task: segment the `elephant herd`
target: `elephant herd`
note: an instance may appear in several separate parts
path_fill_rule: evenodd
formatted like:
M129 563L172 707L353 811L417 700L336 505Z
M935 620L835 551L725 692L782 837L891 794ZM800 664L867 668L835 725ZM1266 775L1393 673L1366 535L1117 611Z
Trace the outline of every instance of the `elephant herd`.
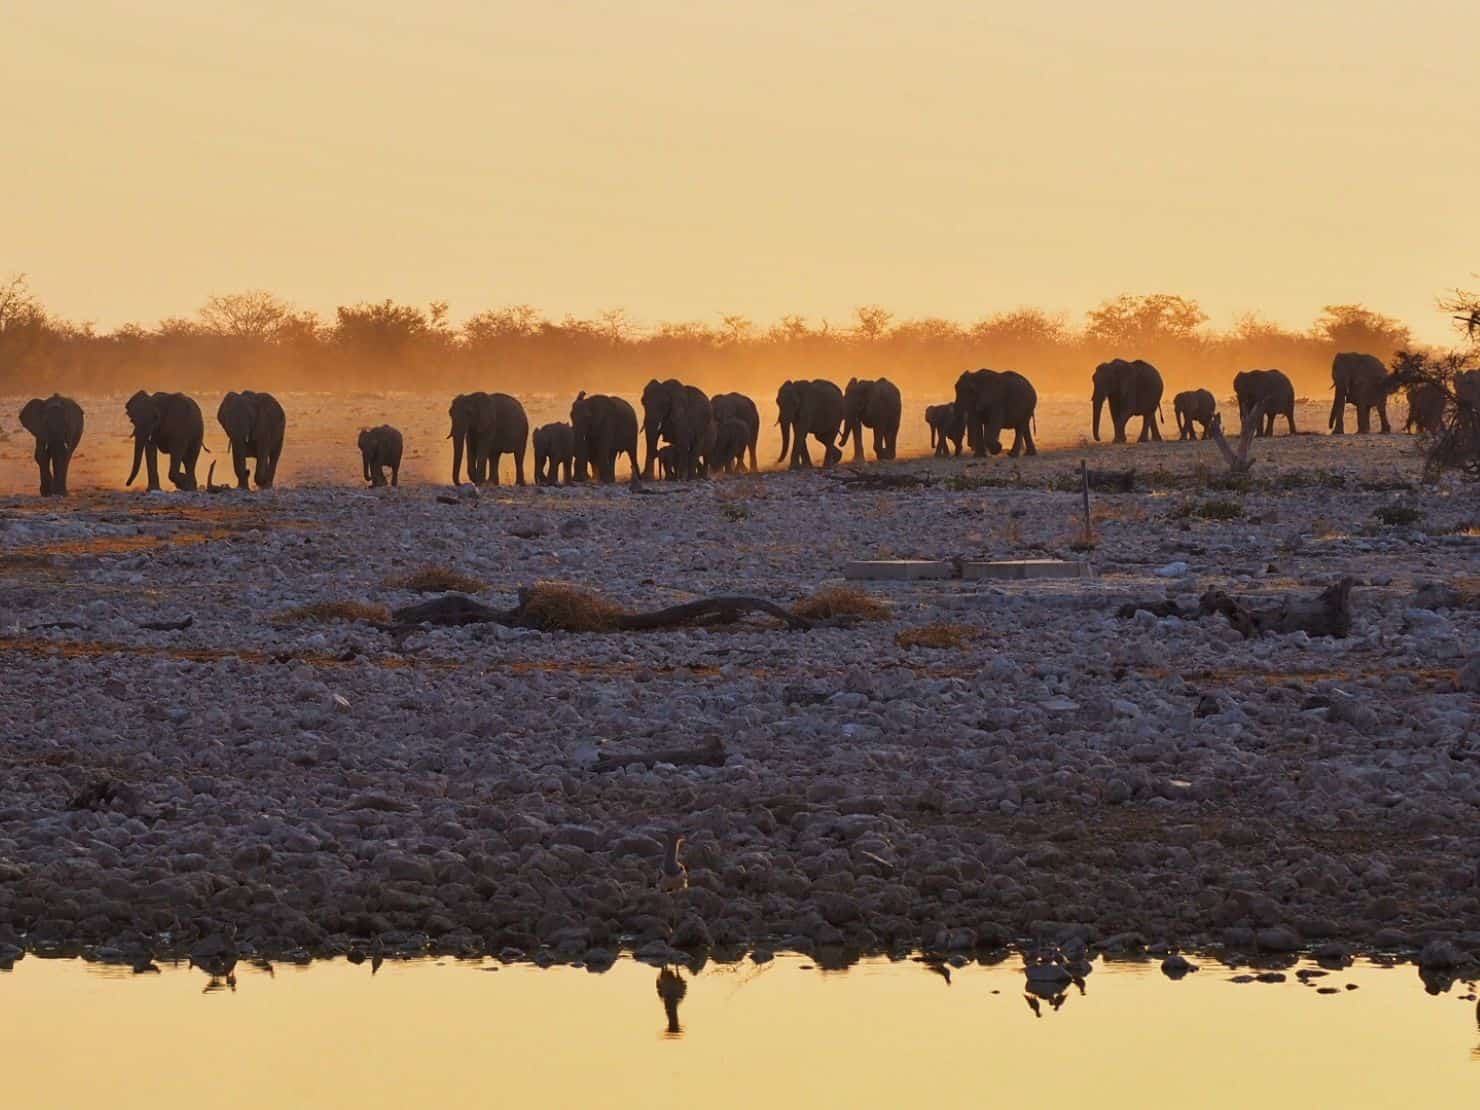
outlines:
M474 484L498 483L501 458L511 455L517 484L525 485L525 455L533 438L535 482L615 481L617 461L625 455L633 478L689 480L717 473L758 472L759 409L744 393L708 394L670 378L650 381L641 393L642 420L629 402L617 396L581 392L571 404L570 419L531 429L522 403L506 393L458 394L449 406L453 485L464 471ZM876 460L896 458L902 405L900 390L886 378L851 379L843 389L827 379L785 380L775 396L782 447L778 460L795 469L813 465L808 439L817 441L823 467L837 464L851 439L853 462L865 460L864 429L869 431ZM925 409L934 455L1000 454L1005 430L1015 433L1009 455L1035 454L1037 393L1029 379L1015 372L979 369L959 375L953 400ZM197 490L196 465L205 443L201 407L186 394L139 391L124 404L135 442L128 486L145 464L149 490L160 490L158 454L168 457L168 478L178 490ZM1333 435L1345 432L1345 407L1355 408L1358 432L1369 432L1373 412L1388 433L1387 397L1407 386L1410 427L1426 433L1441 428L1447 396L1440 386L1411 383L1370 354L1340 353L1332 363L1333 401L1328 426ZM269 392L227 392L217 410L238 488L273 486L287 426L284 408ZM1117 358L1098 365L1092 375L1092 433L1098 442L1107 408L1115 443L1127 442L1127 424L1140 417L1139 441L1161 440L1163 379L1150 362ZM41 495L66 495L69 463L84 431L84 410L69 397L30 400L19 413L22 425L34 436ZM1278 416L1295 435L1295 392L1289 377L1277 368L1239 372L1232 381L1242 424L1256 419L1255 435L1272 436ZM404 445L401 431L384 424L358 433L363 479L370 486L398 485ZM1205 438L1220 419L1212 392L1202 389L1179 392L1172 401L1179 439Z

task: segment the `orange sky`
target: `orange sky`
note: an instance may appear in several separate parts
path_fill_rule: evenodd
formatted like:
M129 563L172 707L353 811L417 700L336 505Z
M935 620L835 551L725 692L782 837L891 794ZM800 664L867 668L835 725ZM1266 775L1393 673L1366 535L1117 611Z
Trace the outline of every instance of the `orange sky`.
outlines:
M359 298L448 299L456 319L487 306L524 302L557 316L623 306L639 322L743 313L764 322L790 311L842 320L860 303L966 319L1028 303L1077 314L1117 292L1175 291L1198 297L1219 325L1247 309L1302 327L1328 302L1361 301L1407 320L1424 339L1449 336L1433 299L1480 270L1480 149L1472 113L1480 98L1480 6L1466 0L1208 3L1068 0L1052 5L753 0L724 6L695 0L555 3L257 0L251 5L10 0L0 36L0 98L5 117L0 203L0 273L23 271L49 308L105 326L193 311L209 293L262 286L320 312Z

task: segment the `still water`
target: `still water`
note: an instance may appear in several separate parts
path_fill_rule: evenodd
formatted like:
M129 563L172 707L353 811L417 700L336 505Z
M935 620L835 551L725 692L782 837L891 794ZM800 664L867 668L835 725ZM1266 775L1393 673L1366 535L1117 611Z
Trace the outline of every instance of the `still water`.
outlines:
M987 1105L1129 1107L1428 1107L1480 1105L1480 1034L1472 986L1462 981L1440 996L1427 995L1414 969L1360 966L1301 982L1232 984L1233 971L1211 962L1178 983L1166 980L1154 964L1098 964L1081 991L1029 1005L1020 963L952 969L949 980L917 962L866 961L843 972L823 972L801 957L666 971L624 960L600 976L580 970L432 960L354 966L343 961L264 970L238 964L233 987L182 965L146 975L75 961L25 959L0 978L0 1106L38 1110L54 1108L387 1107L978 1107Z

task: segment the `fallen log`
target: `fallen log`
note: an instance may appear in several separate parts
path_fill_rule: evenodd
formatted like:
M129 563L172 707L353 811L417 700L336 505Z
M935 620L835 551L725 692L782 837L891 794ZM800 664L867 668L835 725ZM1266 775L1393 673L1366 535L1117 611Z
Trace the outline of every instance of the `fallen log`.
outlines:
M182 619L173 621L152 621L140 622L135 626L143 630L158 631L183 631L193 626L193 615L188 615Z
M1257 608L1232 598L1221 590L1210 588L1200 600L1200 612L1221 612L1247 639L1268 633L1287 634L1302 631L1311 636L1347 637L1351 629L1350 593L1356 581L1350 577L1345 577L1313 598L1285 597L1272 606Z
M499 610L460 594L451 594L393 611L388 631L399 632L424 624L446 627L485 623L550 631L639 631L678 626L709 618L732 619L746 612L760 612L780 619L791 629L808 630L813 623L763 598L737 595L724 595L696 600L647 612L628 612L595 594L565 586L542 585L520 591L520 603L511 609Z
M593 771L602 772L617 770L627 766L638 765L650 767L658 763L666 763L678 766L723 766L726 758L726 751L722 740L717 736L710 736L697 747L672 749L632 754L600 753L592 767Z
M1347 637L1351 628L1350 594L1356 580L1347 577L1313 597L1284 597L1262 607L1251 601L1237 599L1217 588L1209 588L1202 596L1196 609L1184 608L1172 599L1130 602L1120 606L1116 615L1122 619L1132 618L1137 611L1144 610L1160 618L1171 617L1190 620L1221 613L1246 639L1270 633L1286 635L1301 630L1310 636Z
M871 491L900 490L931 486L935 482L927 475L911 473L892 473L876 471L866 471L851 467L845 473L834 470L825 472L829 478L844 485L848 490Z

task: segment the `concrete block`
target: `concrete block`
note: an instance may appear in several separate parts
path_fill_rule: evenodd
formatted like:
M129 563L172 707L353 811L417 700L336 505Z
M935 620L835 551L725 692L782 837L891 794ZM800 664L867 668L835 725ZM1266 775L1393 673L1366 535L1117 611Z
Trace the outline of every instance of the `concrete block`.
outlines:
M963 577L968 580L994 579L999 580L1049 579L1082 578L1091 576L1087 562L1046 559L1006 561L967 561L963 563Z
M845 564L844 578L855 580L878 580L909 581L927 579L948 579L955 575L953 562L946 560L856 560Z

